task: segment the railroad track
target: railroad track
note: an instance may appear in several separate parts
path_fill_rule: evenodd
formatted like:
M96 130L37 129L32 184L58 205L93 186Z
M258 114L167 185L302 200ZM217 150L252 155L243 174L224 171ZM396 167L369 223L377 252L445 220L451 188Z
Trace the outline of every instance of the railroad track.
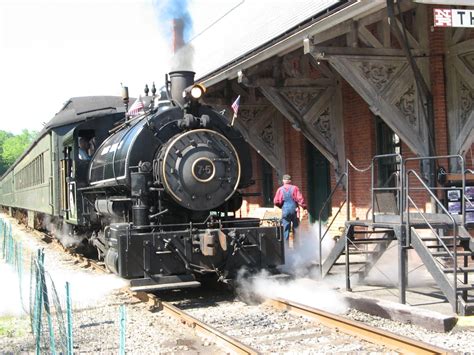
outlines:
M276 351L280 352L291 351L332 351L324 348L330 345L318 340L318 336L327 340L330 332L335 332L339 343L349 342L355 343L361 339L369 343L361 343L362 348L357 348L348 351L369 351L386 352L391 350L403 353L432 354L438 354L449 353L446 350L418 341L376 328L340 316L282 299L276 299L266 300L264 304L255 307L259 307L258 311L252 310L248 316L240 309L236 318L245 319L257 315L257 318L265 324L266 318L268 331L262 331L258 334L248 335L256 332L249 323L248 327L240 327L243 332L236 331L239 327L231 318L229 325L219 319L216 326L208 324L206 320L201 320L173 304L160 299L154 294L142 292L134 292L127 290L131 295L148 305L149 310L155 311L160 310L189 326L202 335L213 340L219 345L231 352L241 354L255 354ZM56 239L48 237L56 246L66 252L77 261L78 265L85 268L92 268L100 272L108 272L103 264L67 250ZM288 314L297 314L305 317L305 321L298 320L294 323L294 318ZM211 313L219 313L216 309L204 307L204 312ZM35 231L41 238L46 237L43 233ZM302 348L295 343L305 343ZM271 327L279 322L277 329ZM272 346L280 346L279 350L272 348ZM344 338L343 334L347 334L348 338ZM251 305L243 308L250 309ZM278 341L283 344L278 345Z
M380 352L396 351L401 353L438 354L448 353L448 351L431 345L376 328L330 313L281 299L266 300L264 304L253 306L248 305L232 307L205 307L201 310L189 310L189 313L169 303L156 299L158 307L171 315L179 318L183 322L194 328L208 338L212 338L220 345L236 353L243 354L251 354L275 352L281 353L290 352L353 352L357 351ZM296 317L295 314L305 317Z

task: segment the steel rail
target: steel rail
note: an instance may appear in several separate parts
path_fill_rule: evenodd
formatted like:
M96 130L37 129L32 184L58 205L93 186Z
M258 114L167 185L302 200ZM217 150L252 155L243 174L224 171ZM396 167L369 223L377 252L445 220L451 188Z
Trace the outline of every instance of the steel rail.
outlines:
M167 302L160 302L165 313L179 319L179 320L195 329L196 331L205 336L210 337L218 344L231 351L238 354L259 354L259 352L233 338L206 324L193 317L175 306Z
M337 328L342 332L362 338L373 343L380 344L403 353L428 354L449 354L450 352L444 349L419 341L383 330L355 321L324 311L283 299L268 299L266 303L278 309L284 310L313 318L324 325L333 328Z
M150 311L157 310L162 310L167 314L189 326L202 335L212 339L219 345L231 352L237 354L246 354L253 355L260 354L258 351L240 342L236 339L202 322L170 303L161 300L152 293L142 292L134 292L127 288L126 290L131 296L136 298L141 302L146 303ZM68 254L85 268L92 267L106 274L108 271L104 265L99 264L93 260L76 253L72 252L66 248L55 238L51 238L55 246L61 249ZM36 231L40 237L50 237L42 232Z
M419 341L377 328L355 321L321 310L284 299L279 298L277 299L268 299L264 302L278 309L284 310L312 318L316 320L323 325L332 328L336 328L344 333L355 336L375 344L379 344L404 353L429 354L451 354L447 350ZM126 289L130 294L144 303L147 303L149 310L162 310L167 314L177 319L183 323L193 328L197 332L204 336L211 338L219 345L237 354L261 354L258 351L240 342L236 339L202 322L170 303L160 300L155 294L144 292L136 292ZM83 267L92 267L105 273L108 272L105 266L98 264L87 258L79 254L68 251L69 255L75 259L81 262ZM67 251L58 240L58 246ZM39 235L45 235L44 233L38 232Z

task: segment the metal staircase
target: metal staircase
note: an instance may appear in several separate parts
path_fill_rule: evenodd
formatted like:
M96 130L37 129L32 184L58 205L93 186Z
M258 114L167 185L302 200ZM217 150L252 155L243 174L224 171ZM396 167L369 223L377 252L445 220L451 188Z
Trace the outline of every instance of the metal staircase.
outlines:
M456 313L463 315L474 315L474 239L466 226L464 205L460 215L451 215L437 196L437 190L442 190L447 188L429 186L416 170L406 168L422 161L437 159L456 159L465 173L472 174L471 170L464 170L464 159L459 156L430 157L402 159L398 154L374 156L369 167L365 169L358 169L348 160L346 164L346 172L342 175L328 199L329 202L338 186L349 186L349 166L360 172L371 170L372 180L371 192L372 198L371 217L365 220L351 219L349 189L346 189L345 198L336 214L327 228L328 231L344 205L347 209L344 235L337 242L327 257L319 265L322 278L343 265L346 275L346 289L351 290L351 278L356 276L360 279L365 278L376 263L394 241L398 244L398 256L400 303L406 302L407 269L407 250L414 249ZM397 159L400 163L400 173L395 187L376 187L374 183L374 166L377 161L386 158ZM428 213L418 206L420 200L421 192L426 195L436 213ZM392 193L391 212L383 211L379 203ZM464 202L465 178L463 173L462 184L459 188ZM321 234L320 228L320 244L328 232Z
M361 224L359 225L351 224L346 229L344 234L345 238L340 238L330 253L322 263L322 277L326 276L333 267L343 266L345 267L349 266L351 275L357 274L361 280L365 278L375 264L385 252L393 241L397 239L392 229L369 227ZM342 262L338 259L342 257L346 257ZM347 263L345 259L349 259Z
M469 262L474 255L470 247L472 238L466 227L464 205L461 215L451 215L446 208L437 197L433 191L425 182L415 170L407 170L406 175L406 205L407 227L409 232L407 241L410 247L414 248L428 270L453 308L455 312L461 315L474 315L474 269ZM426 213L420 209L412 195L411 181L421 187L416 190L424 189L429 195L439 213ZM461 195L464 196L465 186L465 177L463 176L461 189Z

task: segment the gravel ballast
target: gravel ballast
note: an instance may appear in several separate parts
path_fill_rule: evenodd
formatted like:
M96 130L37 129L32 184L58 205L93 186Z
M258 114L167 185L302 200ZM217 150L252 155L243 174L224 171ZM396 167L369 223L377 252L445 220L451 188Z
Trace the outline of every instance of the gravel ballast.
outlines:
M58 289L68 280L71 284L72 295L74 306L74 351L78 353L117 353L119 348L119 306L126 305L126 351L131 354L158 353L227 353L211 340L196 335L193 330L160 311L150 312L146 304L139 302L125 291L123 281L110 274L105 275L91 269L84 269L70 255L66 254L53 243L47 244L40 240L38 234L29 232L12 221L14 237L22 240L24 247L34 252L37 248L44 248L46 269L54 280ZM222 330L231 335L243 330L243 339L264 353L284 353L298 348L307 353L338 352L384 351L368 343L353 342L348 345L339 334L336 338L325 330L318 332L311 328L307 319L279 311L265 315L261 314L262 305L247 305L250 317L243 314L239 308L242 302L234 301L228 304L225 309L219 311L215 308L189 310L187 311L204 321L222 326ZM447 333L432 332L420 327L388 320L350 309L345 315L350 318L382 329L423 341L448 350L463 353L474 353L471 329L458 327ZM35 351L34 340L29 328L29 316L16 311L12 314L0 314L0 352L18 353ZM275 337L268 337L267 341L258 339L259 344L254 344L253 336L259 333L266 333ZM2 284L12 289L18 288L18 284L5 285L8 281L2 271ZM278 329L279 317L283 320L286 328ZM306 340L301 340L302 331L306 328L311 330L305 335ZM291 344L292 333L299 343ZM218 316L226 318L226 323L219 321ZM7 324L8 330L1 331L3 324ZM280 332L281 340L275 340ZM4 215L0 215L5 219L13 221Z

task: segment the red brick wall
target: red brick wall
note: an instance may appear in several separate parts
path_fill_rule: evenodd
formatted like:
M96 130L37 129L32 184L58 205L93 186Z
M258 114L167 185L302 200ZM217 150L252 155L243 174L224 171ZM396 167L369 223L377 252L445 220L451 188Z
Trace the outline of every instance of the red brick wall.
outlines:
M430 53L429 60L431 84L431 90L433 98L433 102L435 125L435 155L445 155L449 154L447 114L446 89L445 82L444 55L446 51L444 38L445 36L446 28L434 27L433 31L429 31L429 46ZM428 23L433 23L433 11L428 11L429 16ZM438 164L447 167L447 161L439 161Z
M354 90L348 83L343 82L342 88L343 104L344 129L346 158L350 160L358 169L364 169L370 165L372 157L375 155L375 143L374 120L367 104ZM349 186L352 218L366 219L366 213L371 203L371 196L367 193L371 185L371 174L370 170L363 173L358 172L351 168L349 170Z
M358 168L368 167L376 151L375 124L373 115L365 102L348 83L342 80L343 111L344 129L344 140L346 156ZM435 147L437 155L447 155L449 144L445 76L445 63L444 56L446 52L444 40L446 28L435 28L431 31L428 27L429 39L429 63L430 87L433 97L433 102L435 126ZM285 119L284 134L286 168L284 172L292 175L294 183L302 189L303 195L307 199L308 188L307 184L306 141L303 135L292 127L289 121ZM371 203L370 189L371 183L370 170L364 173L360 173L350 168L351 217L365 219ZM345 192L339 189L334 196L332 203L334 214L343 200ZM466 167L474 170L474 143L466 155ZM424 208L428 199L424 193L414 194L416 203ZM402 141L402 154L405 158L414 157L414 153ZM257 183L251 190L256 192L259 188L258 181L261 173L260 166L256 167L254 162L254 170ZM262 202L260 198L251 198L247 207L247 213L255 206ZM331 185L333 189L336 182L335 169L331 168ZM428 10L428 26L433 23L432 11ZM419 170L419 162L413 162L408 167ZM345 218L345 208L339 220L340 226ZM282 181L277 181L275 172L275 191ZM439 161L439 165L448 166L447 162ZM314 72L310 76L317 76ZM256 156L254 152L254 160Z

